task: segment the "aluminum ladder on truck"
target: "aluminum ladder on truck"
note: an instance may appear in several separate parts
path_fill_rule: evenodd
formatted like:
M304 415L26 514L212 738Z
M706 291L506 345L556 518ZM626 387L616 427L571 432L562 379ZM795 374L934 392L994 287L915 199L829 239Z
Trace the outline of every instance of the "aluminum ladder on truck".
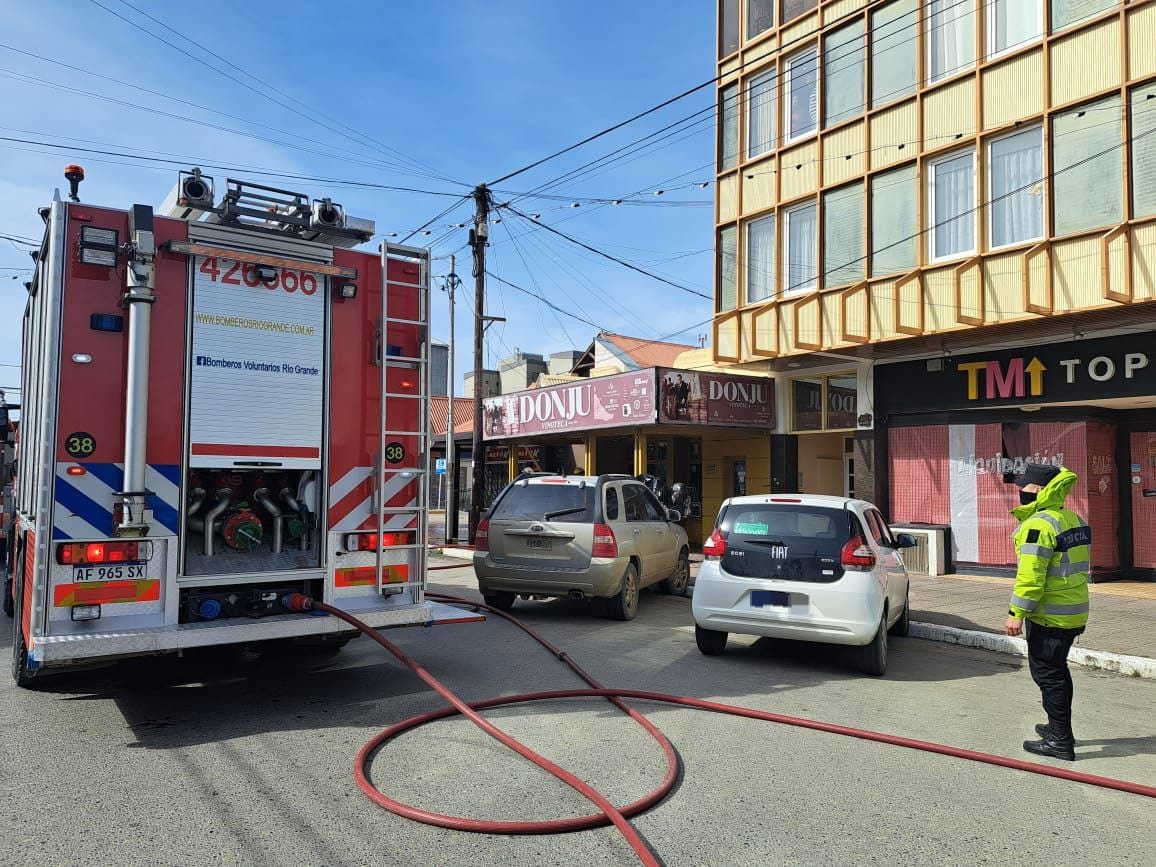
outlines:
M380 597L384 589L383 572L384 537L387 516L413 515L414 544L391 546L389 550L412 550L414 555L410 560L417 574L409 574L404 584L389 583L390 592L402 588L410 589L414 604L423 602L428 570L428 511L430 456L429 411L430 299L429 250L381 242L381 313L379 321L379 351L381 408L374 494L377 540L375 548L375 570L376 594ZM383 495L387 485L387 480L400 474L410 476L417 484L416 504L389 508ZM386 454L387 444L392 437L414 438L418 447L417 466L390 467ZM418 328L418 356L391 355L388 334L391 325ZM418 292L418 319L409 319L390 316L389 291L391 286ZM417 400L418 430L406 430L389 427L388 416L391 403L402 400ZM418 373L416 393L395 393L389 391L388 374L391 369L404 369ZM409 261L417 266L417 282L392 281L389 277L390 257Z

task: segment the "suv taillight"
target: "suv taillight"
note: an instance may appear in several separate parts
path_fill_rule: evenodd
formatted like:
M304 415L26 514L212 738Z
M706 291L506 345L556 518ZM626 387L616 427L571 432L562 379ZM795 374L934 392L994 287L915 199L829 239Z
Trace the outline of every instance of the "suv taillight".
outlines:
M873 551L861 537L852 537L843 547L840 558L841 565L845 568L862 568L866 569L873 568L876 564L876 559Z
M489 544L488 537L489 523L488 519L482 519L478 524L475 532L474 547L475 551L484 552L489 552Z
M726 553L726 541L720 530L716 527L703 547L703 554L705 558L709 560L722 559Z
M617 558L619 554L616 538L610 526L603 524L595 524L593 532L592 558Z

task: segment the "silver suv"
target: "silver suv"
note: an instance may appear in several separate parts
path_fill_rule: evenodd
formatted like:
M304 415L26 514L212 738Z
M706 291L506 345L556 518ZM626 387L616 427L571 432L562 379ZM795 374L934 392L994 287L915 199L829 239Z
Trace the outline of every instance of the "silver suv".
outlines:
M605 598L609 616L628 621L637 615L640 589L659 582L668 593L683 593L690 579L687 533L679 525L680 513L665 508L648 488L633 478L621 475L571 476L536 474L516 479L500 495L478 527L475 540L474 566L480 590L488 604L507 611L518 596Z

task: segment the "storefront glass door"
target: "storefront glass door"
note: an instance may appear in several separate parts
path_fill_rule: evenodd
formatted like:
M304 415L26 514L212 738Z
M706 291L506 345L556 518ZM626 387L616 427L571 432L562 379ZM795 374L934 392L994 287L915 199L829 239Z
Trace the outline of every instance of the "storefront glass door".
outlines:
M1133 565L1139 569L1156 569L1156 431L1132 432L1130 439L1131 464L1128 481L1131 487L1133 539Z

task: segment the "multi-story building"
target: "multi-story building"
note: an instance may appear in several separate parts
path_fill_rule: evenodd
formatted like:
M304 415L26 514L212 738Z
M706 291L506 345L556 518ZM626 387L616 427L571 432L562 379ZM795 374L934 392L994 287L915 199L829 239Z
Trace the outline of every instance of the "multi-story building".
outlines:
M1028 458L1063 462L1081 474L1070 503L1092 523L1096 572L1156 575L1156 226L1156 3L1151 0L721 0L719 10L715 362L771 372L781 404L772 455L774 489L856 494L877 501L893 521L949 525L955 561L971 567L1010 566L1008 510L1018 502L1013 473Z

